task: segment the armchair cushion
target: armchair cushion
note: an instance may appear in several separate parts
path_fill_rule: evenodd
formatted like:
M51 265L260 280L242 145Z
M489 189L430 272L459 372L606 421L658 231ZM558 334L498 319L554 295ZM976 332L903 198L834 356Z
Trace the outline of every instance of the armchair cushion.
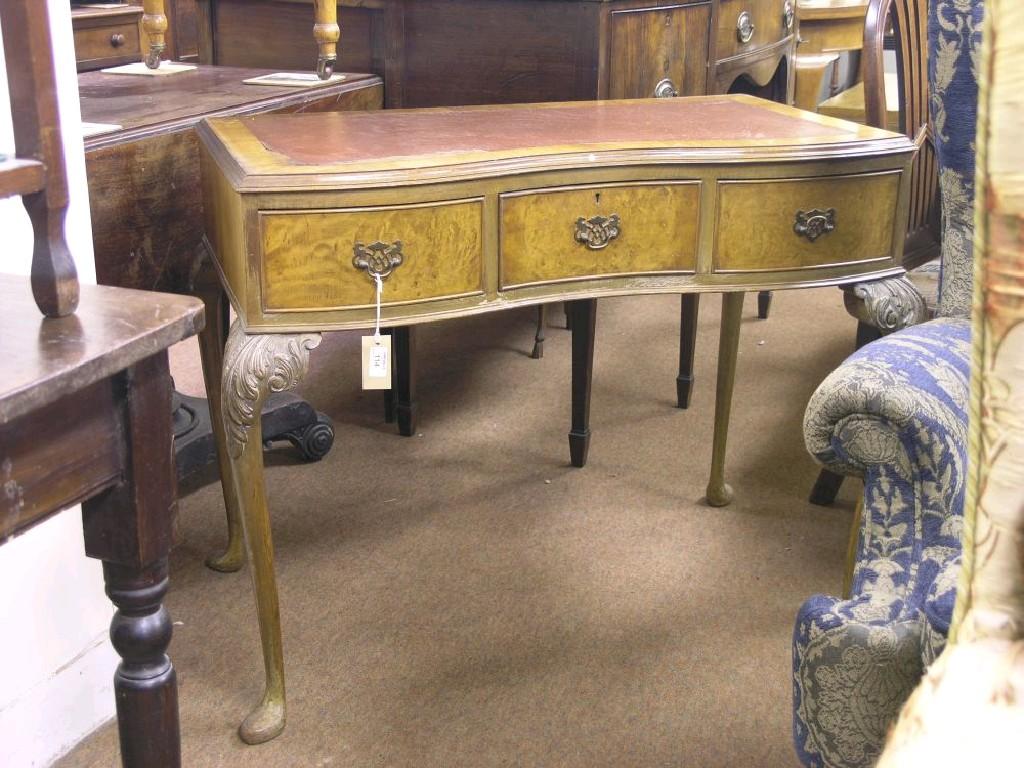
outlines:
M794 633L794 740L799 757L805 766L871 766L880 751L886 730L945 638L953 603L948 587L954 588L960 545L966 472L966 437L969 384L970 326L966 319L940 318L885 337L854 354L823 382L811 399L805 418L805 439L810 452L830 469L865 478L864 506L850 599L816 595L801 606Z

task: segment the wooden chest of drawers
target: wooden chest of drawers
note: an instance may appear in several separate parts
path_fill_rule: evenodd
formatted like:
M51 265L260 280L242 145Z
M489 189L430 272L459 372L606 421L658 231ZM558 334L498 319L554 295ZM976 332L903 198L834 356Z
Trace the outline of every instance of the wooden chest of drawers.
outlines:
M657 95L696 95L727 92L734 88L785 101L791 67L784 66L796 48L791 0L418 0L408 3L400 0L340 0L339 21L342 31L338 68L374 72L385 78L386 105L409 107L651 97ZM205 28L200 37L200 60L216 64L310 69L316 57L312 34L312 0L197 0ZM752 24L751 38L740 41L737 26L743 13Z
M102 8L74 7L72 13L72 21L77 68L79 72L100 69L142 60L140 22L144 10L140 7L126 5L118 8Z

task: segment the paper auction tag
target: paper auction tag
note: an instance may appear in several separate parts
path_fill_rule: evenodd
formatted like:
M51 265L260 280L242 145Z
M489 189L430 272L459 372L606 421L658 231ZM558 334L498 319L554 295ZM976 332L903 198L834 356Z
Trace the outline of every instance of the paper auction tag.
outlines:
M366 390L385 390L391 388L391 343L392 339L390 335L371 336L362 336L362 388Z

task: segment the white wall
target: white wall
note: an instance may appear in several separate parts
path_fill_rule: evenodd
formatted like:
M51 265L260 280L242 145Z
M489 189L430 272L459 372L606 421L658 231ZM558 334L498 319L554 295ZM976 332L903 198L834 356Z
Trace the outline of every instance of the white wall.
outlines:
M104 593L100 564L84 557L80 508L62 512L0 547L0 765L12 768L47 766L114 713L112 679L117 660L106 634L113 608ZM66 225L67 237L82 283L95 282L89 214L69 6L68 0L47 0L50 10L58 75L60 104L71 199ZM4 232L0 260L1 272L26 274L30 272L32 232L19 199L0 201L0 232ZM0 70L0 152L14 151L5 73Z

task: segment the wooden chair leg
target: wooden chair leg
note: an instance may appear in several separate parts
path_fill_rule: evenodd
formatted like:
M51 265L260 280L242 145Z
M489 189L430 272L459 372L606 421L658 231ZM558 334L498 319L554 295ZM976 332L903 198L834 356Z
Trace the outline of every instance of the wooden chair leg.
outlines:
M744 294L740 292L723 294L722 313L718 362L718 376L716 388L716 405L711 470L706 496L708 503L716 507L729 505L733 497L733 490L724 478L727 439L738 352Z
M684 409L689 407L691 400L694 381L694 362L699 309L699 294L681 294L679 365L679 371L677 377L677 407Z
M821 469L812 490L809 499L810 503L821 506L829 506L834 503L843 482L843 476L832 472L826 469ZM881 338L881 332L873 326L862 322L858 322L855 348L859 349L875 340Z
M758 315L759 319L766 319L768 318L773 298L773 291L759 291L757 299L758 311Z
M571 464L576 467L582 467L586 464L590 441L589 421L593 367L594 341L596 322L596 299L586 299L567 302L571 324L572 338L572 374L571 378L572 420L569 438Z
M283 651L270 522L266 500L262 444L261 409L272 386L276 392L294 388L307 371L310 351L321 343L321 334L246 334L237 322L231 328L225 353L222 389L223 418L218 426L229 457L229 473L224 481L233 485L239 503L256 599L265 674L265 686L262 700L239 727L240 737L248 744L262 743L274 738L285 728L286 714Z
M400 435L408 437L415 435L418 417L418 406L415 389L415 328L408 326L393 328L393 351L396 376L394 382L394 407Z
M545 337L547 305L542 304L537 307L537 324L535 336L535 344L530 357L534 359L539 359L543 358Z

